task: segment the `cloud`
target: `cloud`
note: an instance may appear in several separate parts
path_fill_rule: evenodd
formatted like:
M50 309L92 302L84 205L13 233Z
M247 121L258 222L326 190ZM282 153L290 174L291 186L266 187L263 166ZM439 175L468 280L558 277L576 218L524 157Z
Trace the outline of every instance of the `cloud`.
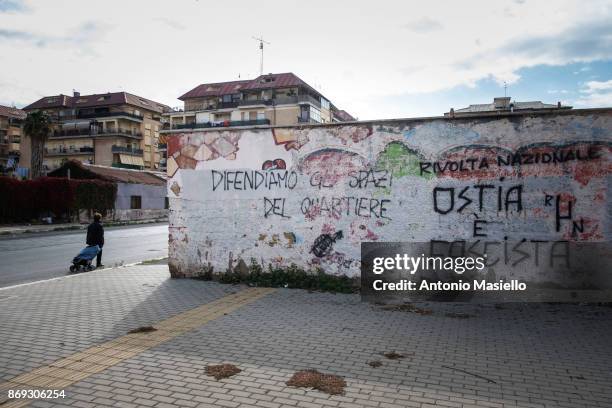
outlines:
M603 81L590 81L585 84L586 86L584 90L584 92L589 93L593 93L603 91L612 91L612 78L611 80Z
M19 12L24 11L27 9L26 8L22 2L17 0L0 0L0 13L9 12Z
M404 25L403 27L414 32L421 33L427 33L435 31L441 30L443 27L441 23L428 17L424 17L418 20L415 20Z
M587 107L595 107L612 106L612 79L605 81L590 81L586 83L580 91L583 95L576 101L576 105Z
M30 43L38 47L55 46L65 46L70 45L77 46L81 52L88 53L87 48L94 42L101 39L108 27L94 22L89 21L82 24L69 32L63 36L56 36L37 33L18 30L0 29L0 42L4 41L6 42L17 41Z
M185 30L187 27L184 25L175 20L170 19L165 17L159 17L154 19L157 21L171 28L178 30Z
M511 40L499 47L470 56L451 64L453 68L469 74L482 77L491 76L500 83L505 81L511 84L520 78L517 73L518 69L542 65L562 65L580 62L586 63L598 60L607 60L612 59L612 26L608 18L577 24L559 33L545 35L533 36ZM585 72L588 68L580 71Z

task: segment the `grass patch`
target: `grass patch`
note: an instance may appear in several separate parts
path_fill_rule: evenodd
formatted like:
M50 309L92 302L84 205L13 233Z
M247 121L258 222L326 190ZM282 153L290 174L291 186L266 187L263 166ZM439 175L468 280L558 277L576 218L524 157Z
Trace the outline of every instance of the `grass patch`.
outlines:
M344 394L344 389L346 386L345 380L341 377L329 374L324 374L314 370L303 370L295 373L287 383L285 384L289 386L311 388L333 395L340 395Z
M217 380L222 380L220 379L228 378L241 372L241 369L240 369L234 365L230 364L223 364L219 365L210 365L206 367L206 374L213 377Z
M354 293L359 291L359 280L350 278L345 275L339 276L326 274L321 270L308 271L293 264L288 267L281 268L269 266L265 269L253 259L248 267L243 261L232 270L228 270L222 273L214 273L212 268L207 268L200 273L195 279L207 280L214 280L222 283L233 284L243 283L251 286L262 287L280 287L339 293Z

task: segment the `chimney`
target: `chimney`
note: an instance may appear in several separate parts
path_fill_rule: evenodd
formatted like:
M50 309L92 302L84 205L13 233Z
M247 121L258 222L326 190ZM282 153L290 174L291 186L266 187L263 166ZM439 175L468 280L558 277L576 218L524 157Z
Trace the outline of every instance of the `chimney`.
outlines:
M80 92L79 92L75 90L73 90L73 97L76 98L80 97Z

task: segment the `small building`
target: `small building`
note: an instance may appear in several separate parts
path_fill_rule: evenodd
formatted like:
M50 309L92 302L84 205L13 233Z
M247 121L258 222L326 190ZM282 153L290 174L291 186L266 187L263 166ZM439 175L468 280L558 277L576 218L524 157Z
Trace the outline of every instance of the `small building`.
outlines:
M482 104L472 104L465 108L455 109L451 108L449 112L444 113L444 117L453 117L465 115L510 112L508 113L517 112L525 113L534 112L555 111L572 109L572 106L562 105L560 101L555 104L549 104L538 101L528 101L522 102L516 101L512 101L511 97L495 97L492 103Z
M168 202L166 196L166 177L164 173L111 167L87 164L74 160L69 160L60 167L50 172L47 176L54 177L69 177L73 179L95 179L117 183L117 194L114 211L106 216L106 220L121 221L144 220L162 220L168 217ZM88 214L79 214L79 221L89 219Z

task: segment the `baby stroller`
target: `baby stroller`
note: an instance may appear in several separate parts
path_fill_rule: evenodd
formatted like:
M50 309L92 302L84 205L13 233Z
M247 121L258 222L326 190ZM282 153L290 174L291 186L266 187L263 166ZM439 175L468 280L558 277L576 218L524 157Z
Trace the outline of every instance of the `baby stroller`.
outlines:
M93 246L88 246L81 250L77 256L72 259L72 264L69 268L71 272L90 271L96 268L92 264L92 260L96 257L100 250L98 244Z

